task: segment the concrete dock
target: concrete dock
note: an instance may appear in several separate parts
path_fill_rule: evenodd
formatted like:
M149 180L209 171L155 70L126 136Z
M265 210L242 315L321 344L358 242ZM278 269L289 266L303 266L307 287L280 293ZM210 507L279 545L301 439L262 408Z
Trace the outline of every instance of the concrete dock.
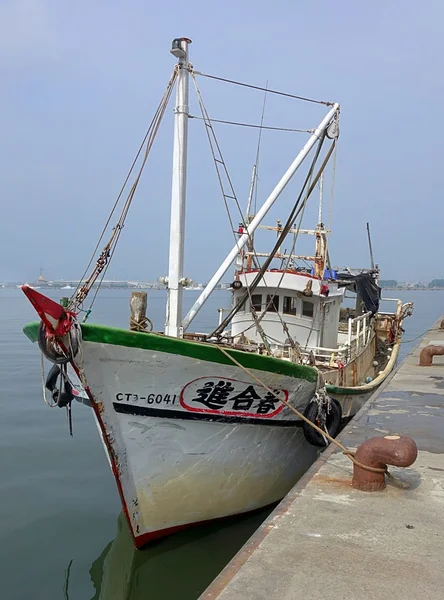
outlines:
M311 600L398 599L444 599L444 356L434 356L432 367L419 367L419 352L428 344L444 344L444 330L439 330L439 321L396 371L377 391L339 437L342 443L352 449L370 437L392 434L404 434L414 438L419 450L416 462L407 469L388 468L404 485L389 483L384 491L371 493L355 490L351 484L353 465L333 444L322 455L204 593L200 600Z

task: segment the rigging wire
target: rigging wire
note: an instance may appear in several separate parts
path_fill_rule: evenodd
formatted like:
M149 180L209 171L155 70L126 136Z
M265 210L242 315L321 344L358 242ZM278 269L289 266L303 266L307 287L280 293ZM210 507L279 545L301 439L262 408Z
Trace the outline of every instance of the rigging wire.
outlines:
M267 97L268 83L268 79L265 88L264 97L261 116L260 127L258 138L258 142L257 147L255 164L256 170L255 175L256 183L254 193L255 194L254 199L254 211L256 214L257 206L258 185L259 179L259 166L260 152L262 136L262 132L264 128L263 124L264 120L265 110Z
M232 309L224 320L208 337L212 337L218 335L228 324L243 304L247 297L247 294L253 292L275 255L277 250L286 236L293 223L304 209L304 205L315 188L320 176L329 160L333 151L335 144L335 140L331 145L307 193L303 204L299 206L302 196L314 169L325 135L320 139L316 152L301 191L297 199L292 212L283 229L281 234L276 243L272 251L253 281L250 286L247 287L247 291L240 300L237 306ZM254 323L242 332L243 333L254 327Z
M279 283L266 305L259 318L251 300L251 292L248 286L247 289L249 292L250 300L250 304L252 311L254 323L262 338L265 342L266 335L262 328L259 329L260 323L271 306L274 302L274 299L282 281L284 273L282 273ZM262 109L260 129L256 156L255 169L255 174L257 177L259 160L260 148L264 117L268 86L268 81L267 79ZM290 335L287 324L278 311L275 311L283 328L289 339L292 347L296 346ZM293 244L286 265L285 270L287 269L296 243L297 235L301 226L303 212L302 212L297 233L295 234ZM255 193L255 205L254 210L256 210L258 186L256 184ZM308 196L305 197L304 204L306 203ZM270 351L268 343L266 343L266 347ZM244 304L240 301L240 305Z
M312 134L314 131L314 129L302 129L290 128L271 126L265 126L261 124L254 124L218 119L211 118L209 121L212 122L231 125L243 127L254 128L262 130L282 131L287 132L308 133ZM197 115L189 115L189 118L192 119L205 120L204 118Z
M319 140L315 155L311 164L300 193L276 243L272 251L269 256L265 261L250 286L247 286L247 290L243 297L241 302L230 311L227 316L217 328L213 332L209 337L220 335L223 330L238 311L243 302L247 297L257 286L260 280L263 276L274 257L278 249L287 235L294 221L296 216L300 214L301 207L299 207L304 191L307 186L316 163L326 135L325 130Z
M295 246L296 244L297 237L301 227L303 215L308 199L315 188L317 182L321 174L325 168L331 155L333 149L331 146L326 156L321 167L316 175L314 183L312 183L305 197L304 202L297 214L296 213L295 218L300 214L299 224L296 232L294 236L293 244L289 254L286 260L287 264L275 289L273 295L273 299L276 294L282 282L285 272L288 268L289 262ZM286 334L288 329L286 322L282 318L278 311L277 314ZM244 334L247 331L253 328L255 324L252 324L240 333ZM266 314L266 308L261 314L258 319L259 323ZM273 301L271 300L268 305ZM334 141L332 145L334 145ZM307 266L309 266L307 262Z
M261 91L266 91L270 93L299 100L329 106L333 106L335 102L324 101L296 95L288 93L249 84L213 75L207 74L194 70L193 73L200 76L219 81L253 89Z
M287 258L282 260L283 269L279 280L272 294L267 294L270 298L258 319L258 324L263 319L266 313L274 302L274 299L282 283L285 274L288 268L296 243L301 226L303 217L308 199L312 189L311 187L312 181L312 171L308 182L309 188L302 203L302 209L300 213L299 223L297 227L297 230L293 237L293 243ZM275 311L283 328L284 332L288 335L290 343L293 347L294 342L289 334L288 326L279 311Z
M202 119L204 122L208 140L216 169L216 171L226 210L231 230L235 240L236 245L238 245L239 238L236 236L236 232L231 215L227 199L228 197L234 200L239 211L242 222L245 222L243 213L241 208L231 179L218 142L213 128L211 124L211 120L206 109L200 89L198 86L193 73L192 74L199 105L202 115ZM224 186L218 164L222 164L231 194L229 195L225 194ZM220 158L216 158L215 147Z
M335 184L336 173L337 159L337 139L336 141L336 146L334 152L333 160L332 175L332 179L330 192L329 213L328 224L327 228L328 232L327 237L329 241L331 230L332 218ZM327 252L327 247L326 250Z
M245 216L240 205L220 148L214 129L211 124L211 120L204 103L201 91L193 74L192 74L198 100L203 119L205 123L207 135L215 166L230 225L239 254L242 252L239 246L239 237L237 237L228 204L227 197L234 199L239 212L242 223L248 225L248 215ZM222 165L232 194L227 196L225 192L223 183L218 165ZM254 252L253 239L248 232L249 240ZM216 148L220 159L216 158L214 147ZM255 253L255 260L259 266L259 260Z
M114 252L122 230L144 168L171 96L179 69L176 66L150 125L127 175L100 236L89 263L79 283L70 300L69 309L82 305L93 285L103 271L103 273L89 310L90 311L109 265ZM87 272L93 261L96 253L131 175L145 145L146 147L141 166L130 190L117 223L113 230L108 242L97 259L95 268L86 281L83 281Z
M193 74L192 73L197 96L205 127L216 170L230 225L239 254L241 254L241 249L239 246L239 238L236 234L227 200L227 198L231 198L235 200L243 224L247 224L248 215L245 217L240 206L235 190L230 177L213 127L202 97L201 91ZM223 167L230 189L232 195L226 195L223 183L219 168L220 163ZM269 345L261 326L257 322L257 330L263 341L265 346L269 351ZM249 234L249 240L254 252L253 239ZM220 159L216 158L215 148L216 148ZM253 319L256 320L256 313L252 312ZM257 256L255 256L257 264L259 265L259 261ZM251 292L250 295L250 304L252 304Z

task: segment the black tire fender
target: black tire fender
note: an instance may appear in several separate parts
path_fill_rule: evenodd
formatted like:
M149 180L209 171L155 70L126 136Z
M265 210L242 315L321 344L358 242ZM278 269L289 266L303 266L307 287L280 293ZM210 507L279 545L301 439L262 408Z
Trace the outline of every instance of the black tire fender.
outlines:
M48 345L46 337L46 326L42 321L39 326L37 342L40 350L47 360L55 364L66 364L70 361L70 357L66 357L60 354L56 351L52 345ZM78 349L78 341L76 336L71 336L71 340L72 352L73 356L76 356Z
M331 408L330 413L327 414L326 422L327 430L330 436L335 437L339 432L342 416L342 409L340 403L336 400L332 398L331 401ZM303 424L303 432L306 439L310 444L319 447L324 447L327 445L324 438L312 427L304 421ZM318 424L316 422L318 411L318 405L315 401L311 401L307 406L303 413L305 417L315 424Z
M233 281L231 285L232 289L236 290L240 290L243 286L242 282L238 280L234 281Z
M64 385L64 389L60 391L60 394L57 401L57 405L61 408L65 407L69 404L74 400L74 396L72 392L72 387L69 381L65 380Z
M56 387L57 381L60 375L61 371L60 367L56 364L55 363L48 373L45 383L45 388L49 390L51 392L53 392Z

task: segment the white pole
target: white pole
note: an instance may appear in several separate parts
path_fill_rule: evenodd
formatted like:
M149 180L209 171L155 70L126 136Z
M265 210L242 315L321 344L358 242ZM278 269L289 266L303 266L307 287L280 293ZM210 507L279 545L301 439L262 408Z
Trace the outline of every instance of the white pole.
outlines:
M246 211L245 214L245 223L242 224L246 227L250 220L250 213L253 195L256 172L256 165L254 165L253 168L248 198ZM243 252L239 251L236 261L236 271L241 271L243 267L244 257Z
M319 209L318 220L318 224L322 223L322 219L323 199L323 187L324 177L324 173L323 171L320 177L320 190Z
M247 242L249 238L261 222L299 167L323 132L328 126L339 108L339 104L334 104L326 116L304 146L288 169L257 213L252 221L247 228L247 232L241 236L222 264L209 282L184 319L182 324L185 331L198 313L207 299L226 272L239 252Z
M184 246L187 157L188 120L189 110L188 104L189 82L188 57L188 45L192 41L185 38L173 40L172 54L178 58L179 71L177 81L174 132L173 167L172 180L171 209L168 285L168 293L166 315L165 334L174 337L181 337L183 333L181 325L182 313L183 285L183 268Z
M248 223L251 207L254 189L254 186L256 174L256 165L254 165L253 168L251 180L247 205L246 214L245 214L247 222Z

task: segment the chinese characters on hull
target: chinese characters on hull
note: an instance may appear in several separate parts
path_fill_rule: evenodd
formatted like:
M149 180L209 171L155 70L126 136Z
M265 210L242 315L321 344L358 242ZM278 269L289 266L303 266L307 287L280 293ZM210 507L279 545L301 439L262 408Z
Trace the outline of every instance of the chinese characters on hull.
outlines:
M281 412L285 405L277 398L261 386L232 379L217 377L204 377L195 380L186 385L181 392L180 401L182 407L190 411L229 415L234 416L269 418ZM275 389L276 395L284 400L288 400L288 391Z

